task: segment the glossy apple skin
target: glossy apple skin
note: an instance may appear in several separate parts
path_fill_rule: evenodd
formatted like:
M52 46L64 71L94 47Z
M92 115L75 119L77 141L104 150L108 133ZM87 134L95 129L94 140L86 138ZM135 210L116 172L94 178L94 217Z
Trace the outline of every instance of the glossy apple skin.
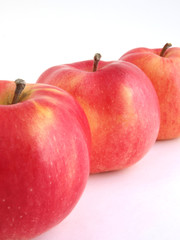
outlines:
M121 60L127 61L132 63L139 67L148 76L152 83L157 93L160 105L160 114L161 118L160 129L158 137L159 140L171 139L176 138L180 136L180 48L171 48L167 49L163 57L160 56L161 49L136 48L124 54L120 59Z
M100 61L96 72L92 72L93 66L93 60L57 66L51 68L47 70L39 77L38 82L48 83L62 88L69 92L74 96L86 113L90 126L92 138L92 147L90 165L90 173L96 173L122 169L128 167L142 158L155 142L159 129L159 106L157 96L153 87L150 81L142 71L132 64L125 62L108 62Z
M11 103L16 83L7 81L0 81L0 186L0 239L5 240L23 240L30 239L42 233L62 221L68 215L75 205L80 197L85 187L89 173L90 130L87 119L83 111L77 102L66 92L58 88L44 84L28 84L25 88L23 92L19 103L11 105L6 105Z

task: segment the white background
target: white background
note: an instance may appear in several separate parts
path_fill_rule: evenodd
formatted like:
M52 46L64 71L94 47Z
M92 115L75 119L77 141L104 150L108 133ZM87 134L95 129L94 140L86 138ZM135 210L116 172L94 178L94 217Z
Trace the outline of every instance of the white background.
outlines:
M180 47L180 1L154 0L128 0L124 1L116 0L93 0L89 1L77 0L64 1L50 0L0 0L0 80L14 80L21 77L28 82L35 83L40 74L46 69L55 65L90 59L99 51L102 55L102 60L116 60L125 52L136 47L146 47L153 48L162 47L166 42L170 42L175 46ZM68 217L59 225L35 239L40 240L120 240L180 240L180 234L179 226L180 220L180 138L176 140L157 142L144 158L138 163L126 170L90 176L85 192L77 205Z

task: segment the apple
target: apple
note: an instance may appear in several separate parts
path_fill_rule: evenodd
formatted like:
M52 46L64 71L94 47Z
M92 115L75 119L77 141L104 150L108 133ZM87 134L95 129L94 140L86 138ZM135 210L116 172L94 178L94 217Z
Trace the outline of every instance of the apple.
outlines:
M27 84L22 80L18 79L15 83L11 81L0 81L0 187L0 240L23 240L30 239L42 233L62 221L71 211L78 201L85 187L89 173L90 130L87 119L82 109L72 96L61 89L45 84Z
M154 143L158 134L160 121L159 116L159 105L157 96L151 82L145 74L138 68L132 64L122 61L112 61L110 62L100 61L101 55L96 53L94 60L89 60L75 63L56 66L49 68L41 75L37 81L39 83L46 83L54 85L68 91L79 103L84 110L88 119L91 131L92 139L92 144L90 162L90 173L96 173L117 170L125 168L133 164L142 158L148 151Z
M161 115L160 129L158 137L159 140L163 140L176 138L180 136L180 48L175 47L170 49L171 45L172 44L168 43L162 48L154 49L143 48L139 48L133 49L124 54L120 59L134 64L140 68L149 78L152 82L158 96L159 101L160 105L160 117Z

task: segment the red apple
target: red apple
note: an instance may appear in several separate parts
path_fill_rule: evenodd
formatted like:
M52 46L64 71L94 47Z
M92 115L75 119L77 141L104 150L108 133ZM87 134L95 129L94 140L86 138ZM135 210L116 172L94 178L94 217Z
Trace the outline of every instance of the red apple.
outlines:
M58 88L44 84L27 84L24 90L21 88L25 86L21 80L17 80L16 92L14 95L15 87L15 83L8 81L0 81L0 186L0 240L23 240L32 238L42 233L63 220L70 212L77 202L84 189L89 173L89 160L90 132L87 119L83 111L71 95Z
M160 108L160 114L161 118L160 129L158 139L170 139L175 138L180 136L180 48L169 48L172 44L166 44L163 48L159 49L138 48L131 50L122 56L120 59L126 61L130 62L134 64L144 71L146 75L150 78L159 98Z
M62 88L66 90L74 96L86 113L90 126L92 138L92 146L90 166L90 172L93 173L122 169L131 165L141 159L154 143L157 137L159 129L159 108L157 96L153 87L150 81L142 71L132 64L121 61L108 62L100 61L100 54L96 54L93 62L92 60L52 67L47 70L39 77L38 82L48 83Z

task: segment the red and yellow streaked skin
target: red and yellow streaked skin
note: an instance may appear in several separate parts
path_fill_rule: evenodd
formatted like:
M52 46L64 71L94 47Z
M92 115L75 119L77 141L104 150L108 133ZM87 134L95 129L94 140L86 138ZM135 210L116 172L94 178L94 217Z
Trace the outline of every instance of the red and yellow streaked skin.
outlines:
M32 238L42 233L63 220L68 215L79 199L85 187L89 173L89 168L90 132L88 122L83 111L74 99L66 92L55 87L44 84L28 84L21 95L20 102L16 104L10 104L12 100L15 87L15 83L7 81L0 81L0 239L7 240L23 240Z
M160 55L162 49L157 49L139 48L131 50L122 56L120 59L130 62L134 64L144 71L151 81L155 89L158 96L160 107L160 114L161 120L160 129L158 137L158 140L163 140L176 138L180 136L180 48L174 47L166 50L162 58Z
M131 165L141 159L154 143L157 137L159 129L159 108L157 96L150 81L143 72L131 64L124 62L108 62L100 61L96 72L92 72L93 65L93 61L84 61L84 62L69 64L53 67L47 70L39 77L38 82L48 83L59 87L69 92L74 96L86 113L90 126L92 137L92 144L90 172L95 173L122 169Z

